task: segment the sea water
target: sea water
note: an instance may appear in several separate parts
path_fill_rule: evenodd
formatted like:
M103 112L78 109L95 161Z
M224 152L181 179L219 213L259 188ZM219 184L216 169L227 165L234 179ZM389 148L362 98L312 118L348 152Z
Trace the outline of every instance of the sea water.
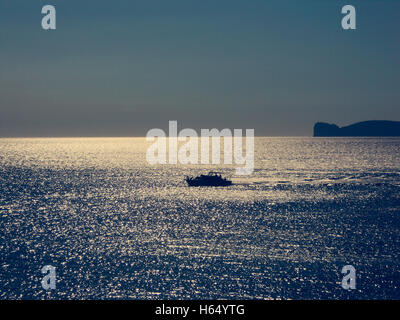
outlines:
M227 165L149 165L146 161L146 151L150 143L143 138L62 138L0 139L0 299L308 299L400 299L400 138L255 138L255 170L251 176L234 176L235 167ZM221 171L222 175L231 178L234 184L228 187L187 187L184 176L206 173L210 170ZM43 290L41 268L47 264L56 267L56 289ZM356 290L344 290L341 285L344 265L353 265L356 271Z

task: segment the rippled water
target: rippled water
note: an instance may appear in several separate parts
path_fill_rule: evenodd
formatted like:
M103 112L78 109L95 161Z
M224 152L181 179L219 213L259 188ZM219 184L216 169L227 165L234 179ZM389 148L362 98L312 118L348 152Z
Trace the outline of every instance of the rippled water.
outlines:
M149 166L144 158L148 143L142 138L76 138L72 139L0 139L0 298L47 298L64 299L135 298L196 299L215 298L253 299L315 299L400 298L399 248L400 240L400 139L346 138L256 138L256 168L253 175L244 177L233 176L235 166L183 166L179 165ZM203 173L210 169L221 171L234 180L234 186L224 188L188 188L183 179L185 175ZM349 292L341 288L341 267L352 264L357 272L357 289ZM57 289L45 292L41 286L41 268L48 264L56 266Z

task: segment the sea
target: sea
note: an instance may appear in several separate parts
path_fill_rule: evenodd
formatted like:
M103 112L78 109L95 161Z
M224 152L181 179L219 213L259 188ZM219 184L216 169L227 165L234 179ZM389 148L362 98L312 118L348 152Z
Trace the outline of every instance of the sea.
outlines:
M0 299L400 299L400 138L323 138L301 137L256 137L255 142L255 170L248 176L235 176L236 165L183 165L179 164L151 165L146 161L146 151L150 144L143 138L0 138ZM188 175L193 176L211 171L219 171L234 182L230 187L188 187L184 179ZM54 267L55 289L44 288L42 268L49 265ZM354 288L343 288L346 277L343 267L351 265L354 269Z

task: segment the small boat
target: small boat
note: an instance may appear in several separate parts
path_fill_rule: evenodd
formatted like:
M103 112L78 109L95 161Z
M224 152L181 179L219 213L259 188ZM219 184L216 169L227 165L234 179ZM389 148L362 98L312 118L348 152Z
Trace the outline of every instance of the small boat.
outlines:
M232 185L232 181L222 177L219 173L210 171L207 175L202 175L195 177L188 177L188 175L185 179L189 186L227 186Z

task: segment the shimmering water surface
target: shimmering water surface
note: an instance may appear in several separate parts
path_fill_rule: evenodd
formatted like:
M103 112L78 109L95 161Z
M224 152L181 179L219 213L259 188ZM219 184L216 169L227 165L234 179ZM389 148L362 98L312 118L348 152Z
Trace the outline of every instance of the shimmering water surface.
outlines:
M205 299L212 298L241 299L352 299L367 298L400 299L399 252L400 244L400 138L256 138L256 161L253 176L234 176L234 166L191 166L173 165L151 166L146 163L145 153L149 144L142 138L38 139L0 139L0 297L4 299L19 298L92 299L115 298ZM233 186L224 188L188 188L183 177L206 172L211 169L221 171L235 182ZM341 268L349 263L357 269L357 289L349 292L341 288ZM57 288L47 292L41 288L41 268L48 264L56 266Z

